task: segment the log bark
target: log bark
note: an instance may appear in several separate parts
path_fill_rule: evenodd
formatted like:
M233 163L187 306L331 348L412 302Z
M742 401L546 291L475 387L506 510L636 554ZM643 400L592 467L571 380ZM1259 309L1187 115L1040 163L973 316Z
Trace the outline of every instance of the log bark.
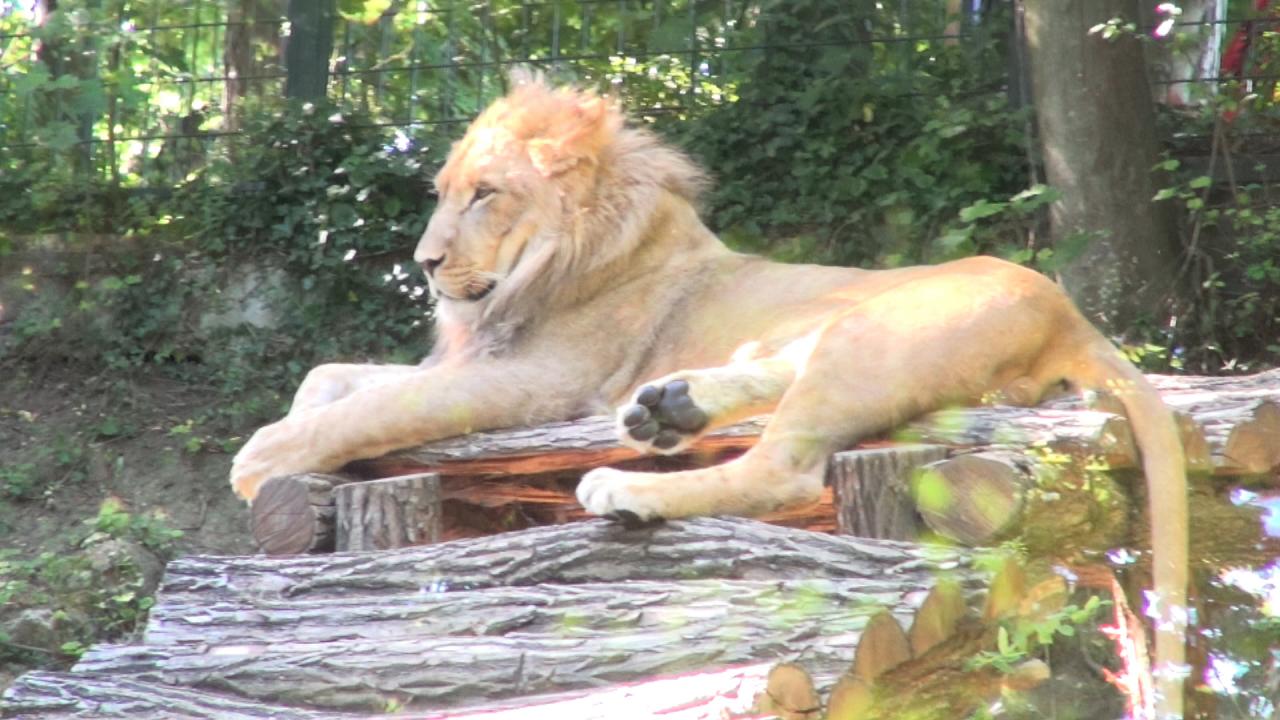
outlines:
M617 720L620 708L626 708L629 717L660 717L666 720L704 720L708 717L755 718L751 702L766 686L769 662L712 671L691 673L585 691L576 691L493 702L465 709L426 711L395 715L420 720L526 720L532 711L544 717L578 720ZM370 713L325 712L241 700L225 695L121 678L34 671L20 677L4 695L6 716L51 720L76 718L80 719L187 718L194 720L330 720L368 718Z
M737 627L703 636L678 627L660 631L600 634L593 638L536 636L459 638L424 638L332 643L277 643L210 647L96 646L72 670L77 673L103 673L151 682L165 682L209 691L230 690L243 697L300 706L375 712L388 707L457 707L483 700L604 686L610 683L782 657L804 656L815 668L837 668L845 663L854 645L813 639L823 628L799 623L812 633L805 637L791 634L787 623L772 622L763 636ZM844 636L856 639L856 631Z
M161 682L147 682L115 676L36 671L23 674L5 691L0 709L0 716L49 720L60 718L132 719L139 718L187 718L217 720L327 720L350 715L308 710L242 699L226 694L209 692L174 686Z
M367 711L388 707L449 706L496 698L562 691L718 666L803 657L808 667L836 672L849 661L866 618L886 609L909 618L940 571L950 567L975 590L964 554L883 541L856 540L787 529L747 520L702 519L631 530L600 520L517 533L378 553L273 558L187 558L171 562L143 647L97 647L83 657L75 672L116 675L292 704Z
M500 636L508 632L531 636L593 635L625 630L646 632L684 626L692 633L700 626L775 623L782 616L815 626L822 617L829 617L829 633L838 628L857 629L869 611L881 608L908 619L922 600L914 584L891 580L710 580L636 581L435 592L419 590L396 593L360 593L317 599L269 599L250 597L207 603L193 602L189 596L161 599L153 609L142 641L152 647L253 645L278 642L292 645L392 640L418 636L445 637Z
M1280 401L1263 398L1249 398L1227 403L1218 402L1211 406L1193 402L1182 405L1183 411L1189 413L1203 428L1211 455L1215 474L1228 475L1244 475L1265 474L1280 467ZM1173 402L1177 403L1181 399L1174 397Z
M363 474L382 476L391 473L433 471L448 475L529 475L566 470L585 470L641 457L640 453L619 443L614 417L601 415L531 427L481 432L442 440L380 458L354 464ZM749 447L755 443L767 420L761 417L716 430L702 437L687 453L696 455Z
M336 548L339 552L383 550L439 542L442 532L442 516L440 478L435 474L417 474L338 486L333 491L337 510L336 527Z
M1137 465L1137 449L1127 419L1113 414L1087 410L1065 411L1048 408L998 407L960 408L933 413L910 423L895 435L895 439L971 448L998 446L1042 446L1058 452L1078 457L1098 457L1114 468L1131 468Z
M827 469L827 479L835 494L836 525L838 533L856 536L908 541L918 539L920 521L910 487L912 471L919 466L945 459L947 452L945 447L928 445L909 445L889 448L847 451L833 455Z
M246 598L319 598L364 593L372 597L426 589L436 591L557 583L565 584L629 580L756 579L859 579L927 586L938 570L968 566L965 552L886 541L818 534L737 518L699 518L634 529L601 519L378 553L272 557L187 556L170 562L160 590L162 601L185 596L193 604Z
M584 518L568 485L543 481L557 472L570 476L597 465L663 461L667 470L708 463L753 444L768 418L759 418L712 433L683 458L638 459L634 452L617 444L612 418L601 416L531 428L501 430L442 440L410 451L351 466L365 477L407 472L441 471L443 499L482 507L532 507L531 522L565 522ZM1174 410L1191 472L1202 472L1211 466L1220 475L1263 473L1280 466L1280 370L1237 378L1148 376ZM986 407L957 409L935 413L912 423L895 435L897 440L931 442L959 448L1042 446L1077 457L1100 457L1116 470L1135 467L1139 458L1126 419L1117 416L1118 405L1103 394L1095 407L1111 412L1088 411L1082 401L1057 401L1043 408ZM314 551L332 543L333 504L314 480L272 479L253 509L255 538L270 555ZM794 508L769 517L768 521L830 531L832 494L827 494L817 508ZM858 521L846 515L833 521L855 528ZM888 527L870 531L893 534Z

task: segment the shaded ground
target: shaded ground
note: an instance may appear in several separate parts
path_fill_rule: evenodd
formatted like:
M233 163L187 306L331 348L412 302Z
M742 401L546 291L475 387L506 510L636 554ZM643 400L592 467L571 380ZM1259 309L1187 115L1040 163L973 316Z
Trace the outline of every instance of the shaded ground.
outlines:
M180 530L183 535L171 544L174 555L196 552L242 554L254 551L247 529L247 511L226 486L233 440L227 428L220 433L195 421L216 399L212 392L160 376L125 379L85 375L68 366L0 363L0 597L8 590L17 597L0 601L0 689L33 664L58 668L75 657L55 650L70 638L77 641L102 632L119 635L132 616L117 607L102 608L103 601L95 594L82 619L68 595L85 590L84 584L120 582L123 589L151 585L158 563L150 559L145 537L155 528ZM122 540L105 542L94 520L107 500L114 499L134 524L121 530ZM29 584L54 597L52 615L37 601L27 603L26 615L59 630L49 633L13 625L32 594ZM82 555L86 561L69 567L57 561ZM135 555L141 561L121 560L121 555Z

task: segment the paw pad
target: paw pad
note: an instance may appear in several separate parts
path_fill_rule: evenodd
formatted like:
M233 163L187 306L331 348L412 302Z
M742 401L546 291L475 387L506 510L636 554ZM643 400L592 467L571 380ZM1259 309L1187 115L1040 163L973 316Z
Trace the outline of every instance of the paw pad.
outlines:
M621 419L628 435L636 441L648 443L660 450L667 450L675 447L686 437L697 433L707 425L709 419L705 411L698 407L689 395L689 383L683 380L674 380L662 386L650 385L643 386L636 395L636 403L628 407L622 412Z

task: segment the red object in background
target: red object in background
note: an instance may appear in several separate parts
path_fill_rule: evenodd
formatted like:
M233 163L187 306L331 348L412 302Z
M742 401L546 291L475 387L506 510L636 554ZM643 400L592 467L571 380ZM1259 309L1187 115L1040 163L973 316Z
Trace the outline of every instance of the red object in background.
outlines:
M1220 75L1223 79L1230 78L1242 79L1244 75L1244 64L1253 40L1255 20L1245 20L1238 28L1224 52L1222 57ZM1271 4L1271 0L1255 0L1254 5L1255 12L1260 15L1266 12ZM1239 112L1235 110L1230 110L1223 113L1223 118L1228 122L1233 121Z
M1254 21L1248 20L1242 23L1233 36L1223 55L1221 66L1223 76L1242 77L1244 69L1244 61L1252 42ZM1255 0L1254 9L1259 14L1266 12L1271 4L1271 0Z

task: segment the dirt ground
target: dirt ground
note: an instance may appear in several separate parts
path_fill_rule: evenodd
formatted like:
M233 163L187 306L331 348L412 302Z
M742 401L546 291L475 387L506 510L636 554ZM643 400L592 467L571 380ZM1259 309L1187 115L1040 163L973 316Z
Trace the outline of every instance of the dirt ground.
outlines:
M247 530L248 514L244 504L233 496L226 481L232 455L214 446L192 451L185 446L190 436L173 432L206 407L213 394L163 378L132 378L124 382L101 377L86 377L69 368L0 367L0 464L9 465L37 457L39 449L50 445L84 453L63 466L55 461L36 471L42 486L33 500L0 502L0 547L37 552L94 513L104 499L115 497L132 513L159 513L169 525L183 531L181 553L250 554L254 549ZM119 394L129 395L128 407L120 407Z
M34 559L44 552L76 552L76 542L90 533L85 521L92 521L105 500L112 497L132 516L154 515L184 534L176 543L176 555L197 553L242 554L253 553L246 506L232 495L226 480L232 456L217 442L191 442L192 435L181 431L208 406L213 394L160 376L126 379L84 375L69 367L13 365L0 363L0 549L16 550L15 559ZM0 691L27 667L20 663L0 663ZM27 490L15 498L14 487Z

